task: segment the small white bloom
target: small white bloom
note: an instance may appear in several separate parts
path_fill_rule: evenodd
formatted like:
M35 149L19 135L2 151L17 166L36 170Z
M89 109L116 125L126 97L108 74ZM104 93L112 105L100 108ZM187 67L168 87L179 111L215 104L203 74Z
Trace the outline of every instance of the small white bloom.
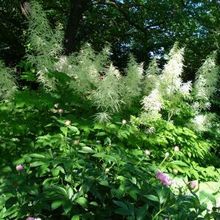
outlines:
M124 119L122 121L123 126L124 125L128 122Z
M109 168L106 168L105 172L107 173L111 170Z
M70 120L66 120L65 123L66 126L68 126L72 123L71 122Z
M59 104L57 103L53 105L55 106L53 107L58 108L59 106Z
M148 156L152 153L148 150L145 150L144 152L146 156Z
M151 134L155 132L155 128L153 127L151 127L147 129L147 131L150 135Z
M169 152L166 152L165 155L166 158L169 157L170 153L169 155Z
M57 113L57 110L55 109L51 109L51 112L56 113Z
M178 174L178 170L177 169L173 169L173 174L177 175Z
M74 145L78 145L80 142L80 140L74 140L73 143Z
M175 152L179 152L180 150L178 146L175 146L174 149Z
M62 114L64 112L63 109L58 109L58 113Z

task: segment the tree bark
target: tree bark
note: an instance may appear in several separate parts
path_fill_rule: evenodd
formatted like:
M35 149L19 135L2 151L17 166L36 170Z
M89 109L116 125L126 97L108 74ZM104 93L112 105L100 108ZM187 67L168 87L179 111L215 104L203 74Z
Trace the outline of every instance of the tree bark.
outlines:
M90 0L70 0L70 13L68 19L67 26L65 31L64 40L64 50L67 55L75 51L76 50L77 42L77 36L80 24L81 19L82 21L83 14L86 10L88 5L90 2Z

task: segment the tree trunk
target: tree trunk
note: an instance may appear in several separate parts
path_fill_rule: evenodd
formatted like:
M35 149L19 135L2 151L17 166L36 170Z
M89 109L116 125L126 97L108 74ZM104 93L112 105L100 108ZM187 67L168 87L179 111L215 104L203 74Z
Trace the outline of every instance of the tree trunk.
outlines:
M65 54L67 54L67 55L75 51L76 49L77 44L76 39L79 28L80 22L82 18L83 14L86 10L89 2L91 1L89 0L70 0L70 12L68 20L64 38L64 46Z

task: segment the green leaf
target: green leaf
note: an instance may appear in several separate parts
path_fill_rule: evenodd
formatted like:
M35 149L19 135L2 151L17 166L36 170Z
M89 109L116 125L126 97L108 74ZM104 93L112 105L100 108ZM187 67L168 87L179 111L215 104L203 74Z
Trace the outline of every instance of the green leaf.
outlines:
M27 155L30 157L42 159L43 158L45 158L45 155L34 153L32 154Z
M80 198L76 199L76 202L81 206L84 208L88 207L87 206L87 199L84 197L78 197Z
M155 202L159 202L159 198L157 196L153 195L146 195L145 197L150 200Z
M199 194L200 203L201 202L206 202L207 204L207 201L211 201L212 204L216 204L216 200L215 196L211 193L208 193L204 191L200 191Z
M106 136L106 132L99 132L95 135L101 137L102 136Z
M188 166L185 162L178 160L174 160L176 161L168 162L171 164L185 167L189 167Z
M74 193L73 189L70 187L69 186L68 191L67 189L69 199L71 199L73 197Z
M94 150L92 148L85 146L86 147L82 147L80 151L79 149L79 152L84 153L94 153Z
M80 220L80 216L79 215L76 215L72 216L71 220Z
M67 136L68 130L68 128L66 127L62 127L60 128L61 132L65 135L63 136Z
M45 162L41 161L36 161L30 164L31 167L36 167L40 166L45 165Z
M133 215L134 209L133 205L132 205L128 203L127 204L123 202L119 201L113 201L116 205L120 207L121 208L116 209L115 212L116 213L120 215L125 216Z
M52 168L52 172L51 170L53 177L54 175L54 177L59 175L60 171L58 168L54 168L53 170Z
M145 220L146 218L146 216L148 212L148 205L147 204L145 205L144 206L137 209L136 210L136 220Z
M54 201L51 205L52 210L56 209L63 205L63 200L56 200L58 201Z
M48 190L52 195L56 196L61 195L66 198L68 198L67 193L65 189L65 188L58 186L50 186L49 185Z
M68 127L70 131L77 135L81 134L80 133L80 132L77 127L73 126L70 126Z

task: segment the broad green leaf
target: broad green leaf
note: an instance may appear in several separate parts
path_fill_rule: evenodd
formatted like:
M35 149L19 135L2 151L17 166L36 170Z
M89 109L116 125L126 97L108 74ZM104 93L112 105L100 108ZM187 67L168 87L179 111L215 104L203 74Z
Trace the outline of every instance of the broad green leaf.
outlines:
M44 155L36 153L31 153L33 154L29 154L30 157L37 158L41 159L47 157Z
M87 206L88 201L87 200L85 197L78 197L80 198L76 199L76 202L81 206L84 208L88 207Z
M80 220L80 216L79 215L76 215L72 216L71 220Z
M32 163L31 162L30 167L36 167L40 166L45 165L45 162L41 161L36 161Z
M92 148L85 146L86 147L82 147L80 151L79 149L79 152L84 153L94 153L94 150Z
M59 200L52 202L51 207L53 210L58 208L63 205L63 201L62 200Z
M143 196L150 200L155 202L159 202L159 198L157 196L153 195L145 195L147 196Z

